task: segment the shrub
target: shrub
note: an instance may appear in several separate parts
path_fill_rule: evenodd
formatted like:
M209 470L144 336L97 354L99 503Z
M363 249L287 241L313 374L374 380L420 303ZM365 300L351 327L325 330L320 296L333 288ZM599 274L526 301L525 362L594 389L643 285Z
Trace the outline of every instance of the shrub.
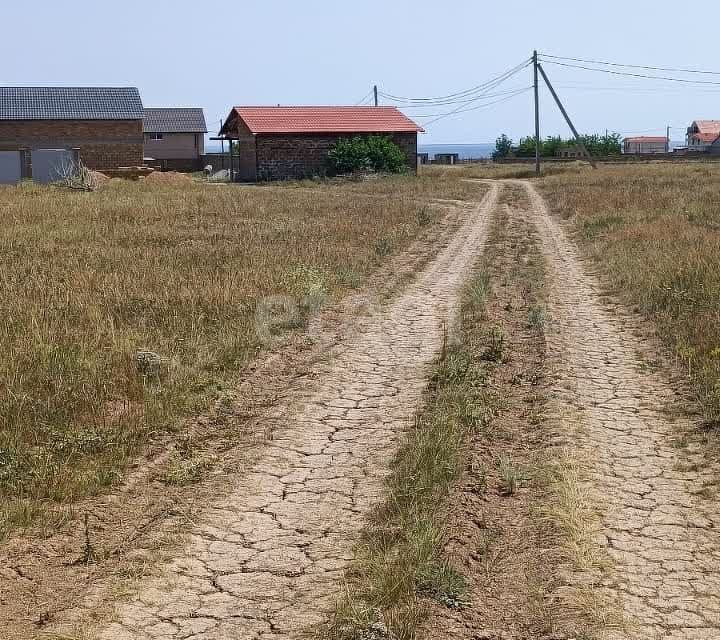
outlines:
M402 150L389 138L381 136L359 137L341 139L333 146L328 155L328 166L330 173L334 175L365 171L369 171L393 173L403 173L407 167L406 157Z

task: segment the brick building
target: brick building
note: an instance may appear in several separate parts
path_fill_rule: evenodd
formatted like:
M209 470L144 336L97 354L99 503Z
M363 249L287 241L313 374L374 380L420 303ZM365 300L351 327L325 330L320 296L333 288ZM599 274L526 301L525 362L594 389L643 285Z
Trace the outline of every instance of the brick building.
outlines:
M204 138L207 128L202 108L144 108L145 163L163 170L192 171L201 169L201 159L204 152Z
M295 179L324 173L328 152L339 139L368 135L385 135L398 145L406 155L408 168L414 171L417 166L417 135L422 129L394 107L234 107L220 131L221 136L236 143L233 171L235 179L243 181Z
M0 151L28 151L40 149L62 149L75 150L84 164L93 169L111 169L123 166L138 166L143 164L143 107L137 88L124 88L0 87ZM24 175L29 175L29 153L25 153Z

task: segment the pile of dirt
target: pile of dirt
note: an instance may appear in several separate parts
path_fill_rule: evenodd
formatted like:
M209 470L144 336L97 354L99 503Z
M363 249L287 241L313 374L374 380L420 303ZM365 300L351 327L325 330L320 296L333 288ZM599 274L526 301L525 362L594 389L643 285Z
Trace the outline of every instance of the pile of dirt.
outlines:
M89 174L96 186L96 188L100 188L106 185L111 179L109 176L101 172L97 171L90 170Z
M165 172L155 171L144 178L145 182L168 184L184 184L192 182L192 177L187 174L176 172Z

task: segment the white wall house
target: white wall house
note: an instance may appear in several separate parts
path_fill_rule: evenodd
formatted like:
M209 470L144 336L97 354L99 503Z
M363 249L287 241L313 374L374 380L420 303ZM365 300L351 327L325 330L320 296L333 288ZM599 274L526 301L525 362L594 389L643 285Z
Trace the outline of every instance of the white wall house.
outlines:
M636 137L628 137L623 140L623 152L626 154L663 154L668 152L668 138L659 136L638 136Z

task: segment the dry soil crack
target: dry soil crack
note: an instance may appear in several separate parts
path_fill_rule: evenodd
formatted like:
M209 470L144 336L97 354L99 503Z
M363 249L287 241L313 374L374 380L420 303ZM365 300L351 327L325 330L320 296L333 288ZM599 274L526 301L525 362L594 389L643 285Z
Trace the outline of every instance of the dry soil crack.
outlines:
M626 628L621 631L604 630L603 638L642 640L708 640L720 638L720 512L715 501L704 498L702 488L713 479L715 470L699 451L679 450L675 445L678 435L690 425L691 418L672 419L664 408L678 400L675 391L664 371L649 371L638 354L641 346L633 331L633 320L616 310L611 312L601 304L598 283L584 271L576 250L557 221L548 212L545 202L529 182L524 183L550 271L548 350L555 360L556 382L553 399L556 419L565 419L570 443L588 464L587 480L599 506L598 543L611 559L611 570L601 571L596 578L596 589L622 610Z
M118 606L115 620L96 633L102 640L142 640L171 639L224 640L296 638L313 625L324 621L352 554L352 545L363 524L363 516L381 496L383 479L401 433L411 421L423 396L430 367L442 346L445 327L455 315L459 291L482 247L488 218L497 201L498 187L494 185L478 206L465 212L466 219L453 238L388 307L371 315L355 334L315 372L321 383L301 408L280 406L272 412L273 438L249 472L240 474L230 495L209 506L183 552L164 568L161 575L144 581L131 600Z

